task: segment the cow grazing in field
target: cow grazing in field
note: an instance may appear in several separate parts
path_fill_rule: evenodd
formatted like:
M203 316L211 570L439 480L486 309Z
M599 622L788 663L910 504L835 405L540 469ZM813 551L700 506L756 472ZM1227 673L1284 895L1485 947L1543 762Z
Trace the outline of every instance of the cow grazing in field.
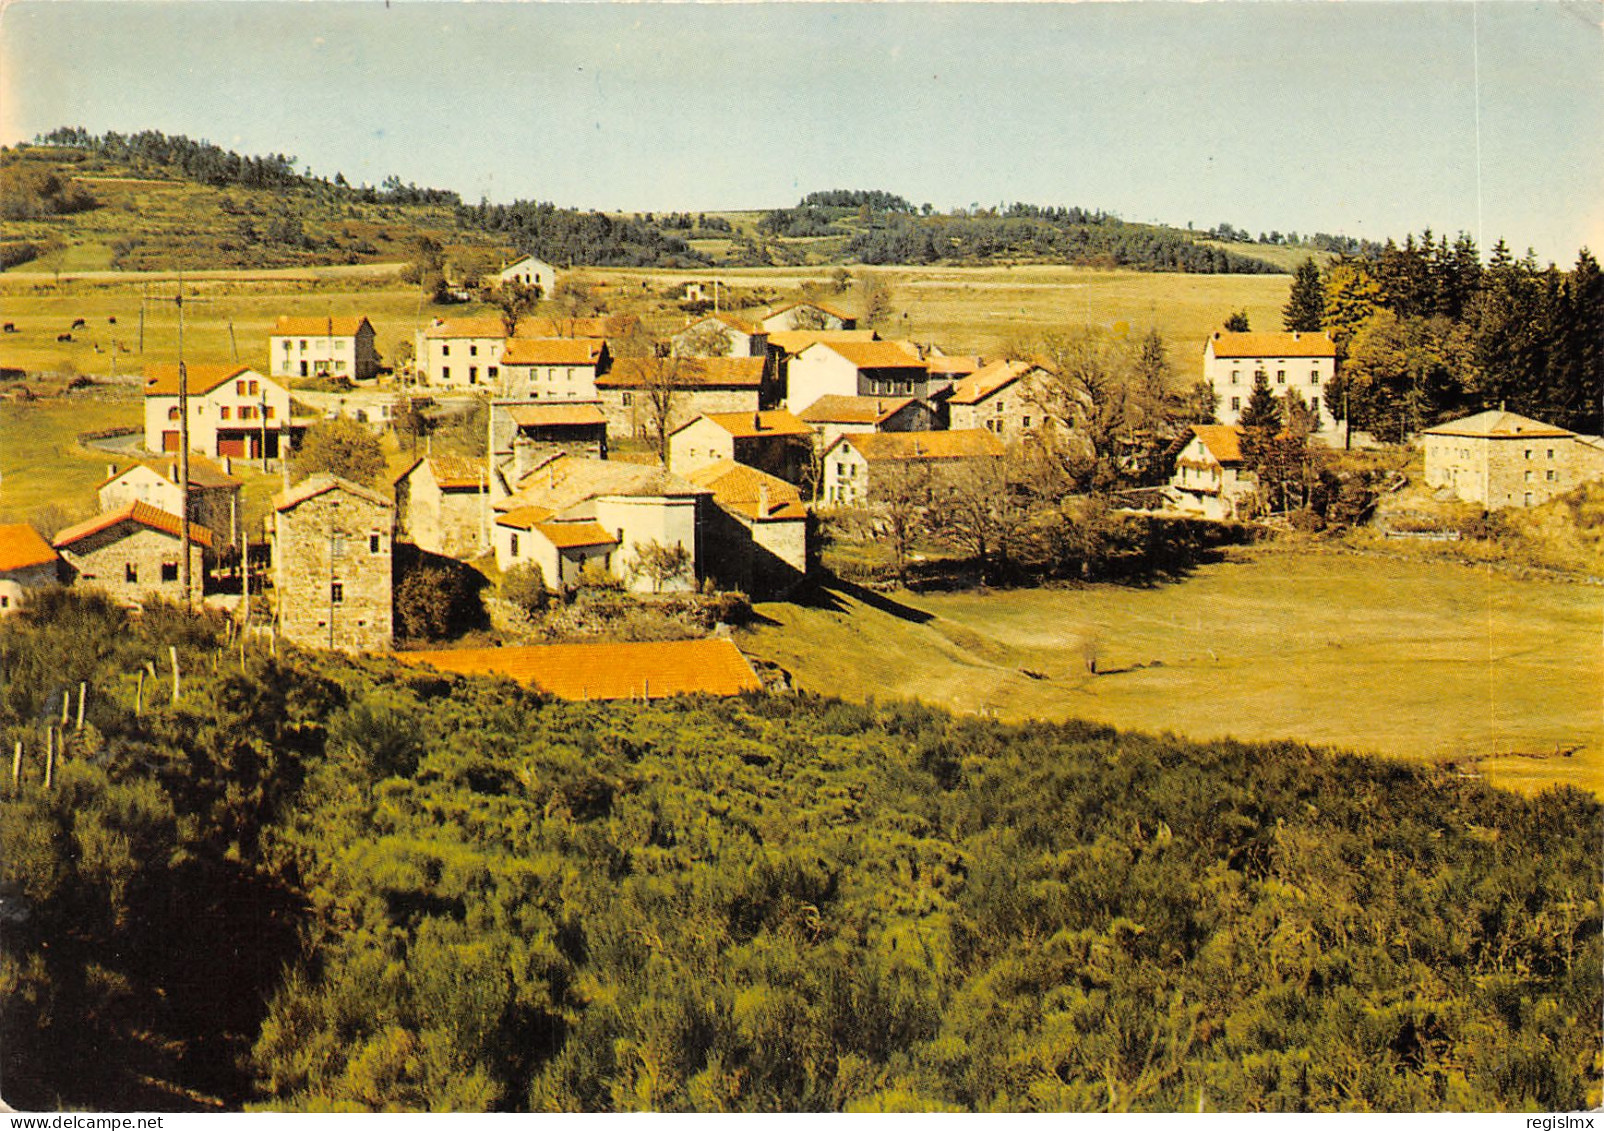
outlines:
M73 321L70 329L74 330L86 327L86 320L82 318L78 318Z
M113 325L117 324L117 318L114 316L108 316L107 323Z
M13 333L17 332L14 322L5 322L3 330L4 333Z
M59 334L56 340L59 342L69 342L74 341L71 332Z

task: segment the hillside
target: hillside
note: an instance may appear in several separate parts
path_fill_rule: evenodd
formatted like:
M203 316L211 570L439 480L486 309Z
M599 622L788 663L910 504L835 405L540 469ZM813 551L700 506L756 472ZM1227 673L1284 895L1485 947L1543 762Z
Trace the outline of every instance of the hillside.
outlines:
M218 627L154 607L140 618L63 590L0 626L0 738L25 744L24 781L0 800L0 875L9 923L0 965L7 1100L19 1106L178 1110L249 1105L306 1110L1575 1110L1599 1103L1598 802L1569 788L1523 798L1453 775L1285 744L1194 743L1075 722L1005 726L903 702L852 704L810 695L611 704L553 703L504 683L231 644ZM44 789L41 727L82 680L88 707ZM177 701L140 671L172 644L185 680Z

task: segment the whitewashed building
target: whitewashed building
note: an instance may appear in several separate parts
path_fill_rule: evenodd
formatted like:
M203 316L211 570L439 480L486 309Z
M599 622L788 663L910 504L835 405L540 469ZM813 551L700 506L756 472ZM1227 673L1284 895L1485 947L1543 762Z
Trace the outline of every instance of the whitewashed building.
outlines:
M533 255L527 255L502 269L497 276L501 284L516 283L524 286L538 288L540 296L550 299L556 291L556 270L554 266Z
M316 377L366 380L376 376L380 365L373 326L365 316L280 316L269 338L271 376L279 379Z
M190 449L211 457L277 458L281 437L290 426L290 396L287 388L245 365L187 365ZM144 445L151 452L176 452L180 447L179 376L177 365L147 366L144 390Z
M1217 395L1216 417L1221 424L1236 424L1247 405L1257 376L1264 375L1272 393L1280 398L1296 390L1318 419L1317 431L1330 431L1337 425L1326 395L1336 373L1336 346L1329 334L1302 332L1239 332L1215 331L1204 347L1204 378Z

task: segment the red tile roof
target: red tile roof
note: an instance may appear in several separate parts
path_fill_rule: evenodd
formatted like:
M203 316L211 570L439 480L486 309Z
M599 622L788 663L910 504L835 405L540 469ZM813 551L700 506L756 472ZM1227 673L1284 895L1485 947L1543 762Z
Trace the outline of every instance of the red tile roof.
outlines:
M1240 443L1243 429L1233 425L1193 425L1191 429L1216 461L1222 464L1242 463L1243 458Z
M322 317L316 316L279 316L276 321L272 336L321 336L354 337L364 324L372 325L365 316Z
M934 355L925 359L930 373L946 376L966 376L976 372L982 368L980 357L975 356L953 355Z
M519 506L498 516L496 524L516 529L531 530L554 517L555 512L548 508L537 506Z
M764 358L725 358L685 358L669 360L675 387L688 389L729 387L758 389L761 385L765 366ZM655 359L623 358L615 361L608 373L596 377L597 388L643 388L648 386L648 366L657 363Z
M287 511L308 500L331 490L339 489L372 503L387 509L392 506L391 501L377 492L344 479L325 473L315 473L286 491L276 494L272 500L275 511Z
M883 341L825 341L817 344L836 353L860 369L915 369L928 372L928 367L909 346L899 342Z
M463 675L501 675L566 700L608 700L698 694L726 696L762 689L749 663L730 640L710 639L690 641L610 644L574 644L394 653L399 661Z
M785 481L754 468L724 459L689 472L685 477L690 481L712 490L714 499L719 505L758 521L802 520L807 517L798 489Z
M859 396L827 395L819 398L799 414L799 418L808 423L865 424L877 425L883 423L914 402L912 397L883 398Z
M501 359L503 365L566 365L573 366L596 365L605 343L597 338L513 338L507 340Z
M187 364L188 394L196 396L203 395L240 375L249 374L251 378L266 381L267 379L247 366L237 365ZM177 396L179 392L179 374L177 364L153 364L145 367L144 395Z
M1214 356L1245 358L1306 357L1336 357L1336 345L1328 334L1307 332L1238 332L1216 331L1211 338Z
M521 427L596 425L606 426L606 418L597 404L592 402L558 403L516 405L507 409L508 416Z
M923 460L966 459L1004 456L1004 445L990 432L977 429L968 430L843 434L831 448L843 444L851 444L869 463Z
M617 544L618 539L593 521L548 522L537 523L534 529L559 549L563 549Z
M985 400L1017 380L1034 367L1029 363L1022 361L998 361L982 368L957 383L949 399L948 404L975 404Z
M59 532L52 543L58 548L68 547L124 522L130 522L177 537L181 535L181 518L138 501L113 511L103 513ZM213 543L212 531L192 521L189 527L190 542L209 548Z
M52 546L29 524L0 525L0 573L25 569L58 561L60 557Z
M789 355L797 354L807 347L820 342L868 342L876 340L877 334L871 329L858 330L807 330L771 331L767 343Z
M738 439L783 435L809 437L813 432L804 422L786 410L769 410L753 413L706 413L675 430L680 431L691 426L701 419L705 419Z
M502 339L507 337L504 321L498 316L480 316L438 320L424 331L424 337L430 339L479 338Z
M428 464L437 485L443 489L484 489L486 484L486 471L484 465L479 461L456 455L444 454L416 459L395 478L395 482L405 479L421 466Z

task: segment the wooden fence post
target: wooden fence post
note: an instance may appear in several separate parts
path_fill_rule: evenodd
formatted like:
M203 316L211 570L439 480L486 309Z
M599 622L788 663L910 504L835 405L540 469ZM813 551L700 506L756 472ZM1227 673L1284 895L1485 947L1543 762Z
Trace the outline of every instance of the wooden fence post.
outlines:
M15 741L12 768L12 790L14 795L20 791L20 781L22 764L23 744L21 739Z
M142 711L142 705L143 689L146 673L145 667L141 667L138 673L138 679L136 691L135 714L136 718L140 716Z
M47 791L52 789L54 761L53 731L47 727L46 738L46 754L44 787Z
M70 689L63 692L63 697L60 723L64 728L69 720L71 695Z
M81 681L79 687L78 703L76 717L76 730L82 731L84 724L84 718L86 687L86 681Z
M175 705L179 701L180 693L180 674L175 645L169 645L169 654L172 671L172 701Z

